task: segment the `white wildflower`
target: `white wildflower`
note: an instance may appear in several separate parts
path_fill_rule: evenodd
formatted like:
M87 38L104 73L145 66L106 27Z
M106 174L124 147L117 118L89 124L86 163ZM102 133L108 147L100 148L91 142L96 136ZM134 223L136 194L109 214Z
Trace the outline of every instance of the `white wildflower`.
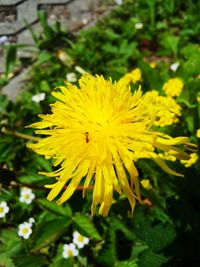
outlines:
M72 82L76 82L77 80L76 74L73 72L69 73L67 73L66 77L67 81Z
M30 219L29 217L28 223L32 225L34 222L35 224L35 220L32 216Z
M88 24L88 19L87 18L83 18L82 21L82 22L84 25Z
M181 63L177 62L170 65L170 70L174 71L175 72L178 68L180 64Z
M77 66L79 65L75 66L75 70L81 74L85 74L87 72L79 66Z
M38 103L44 100L46 96L47 95L43 92L32 96L32 101L36 103Z
M80 234L79 232L75 231L73 234L73 242L78 248L82 248L87 244L89 243L89 238L86 237Z
M118 5L122 5L123 4L123 0L115 0L115 3Z
M0 202L0 218L6 217L5 216L9 211L9 207L8 207L6 202L4 201L2 202Z
M135 24L135 29L142 29L143 27L143 23L141 22L139 22Z
M4 43L8 42L8 36L7 36L3 35L5 36L0 36L0 44L4 44Z
M25 222L21 224L18 226L18 236L19 236L25 239L28 239L29 237L32 233L32 229L31 226L33 225L27 222Z
M32 200L35 198L35 194L33 193L31 189L25 187L23 188L22 189L20 195L20 199L19 197L20 202L25 203L28 205L31 204Z
M72 243L68 244L64 244L63 247L62 257L66 259L70 257L74 257L78 255L79 253L74 244Z

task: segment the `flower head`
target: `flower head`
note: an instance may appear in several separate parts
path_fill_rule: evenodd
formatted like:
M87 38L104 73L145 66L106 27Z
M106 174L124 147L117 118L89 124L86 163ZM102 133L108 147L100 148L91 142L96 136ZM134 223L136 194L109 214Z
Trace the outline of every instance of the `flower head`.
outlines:
M143 27L143 23L141 22L139 22L135 24L135 29L142 29Z
M31 204L32 200L36 197L35 196L31 189L25 187L23 188L22 189L20 193L20 199L19 197L20 202L27 204L27 205Z
M170 65L170 69L175 72L178 68L180 65L180 63L178 62L176 62Z
M184 86L184 84L182 80L178 78L171 78L173 79L169 79L163 86L163 90L165 91L166 95L172 97L179 96L181 93Z
M9 41L9 40L8 36L4 35L5 36L0 36L0 45L5 43Z
M155 69L157 65L156 61L153 61L149 63L149 66L153 69Z
M176 102L172 97L160 96L157 91L153 90L148 92L144 95L144 101L149 105L149 109L152 109L152 112L156 114L156 120L154 121L154 125L162 127L170 125L179 121L179 117L181 114L181 109L180 105L176 103Z
M181 163L184 164L185 167L188 168L192 166L194 164L195 164L198 159L198 154L196 153L191 153L190 156L191 157L187 160L181 160Z
M46 96L47 95L43 92L44 93L40 93L32 96L32 101L36 103L38 103L44 100Z
M140 158L151 158L167 172L175 175L182 176L182 175L170 169L162 159L158 155L158 150L169 151L174 151L175 158L184 159L189 159L188 155L175 146L188 143L188 137L178 137L174 138L156 131L152 128L156 119L157 113L145 99L140 89L132 94L129 87L119 83L112 83L112 80L107 81L101 76L94 77L89 74L85 74L79 81L80 88L69 83L56 89L52 94L58 99L52 106L52 113L45 115L38 115L43 121L35 123L29 126L39 129L35 132L46 136L37 143L27 145L36 152L45 156L47 159L54 158L54 166L61 166L53 173L41 173L56 179L55 184L45 186L51 190L47 198L51 201L64 190L57 203L61 204L69 199L77 188L81 182L85 191L91 183L94 185L91 211L94 215L97 206L100 205L99 213L106 216L111 206L113 198L113 191L117 191L119 194L124 193L127 197L133 210L135 206L136 199L141 202L137 170L134 163ZM63 189L66 184L67 188Z
M0 218L6 217L4 216L9 212L9 208L6 202L4 201L2 202L0 202Z
M197 132L196 136L197 134L197 138L200 138L200 129L198 129Z
M69 72L71 73L67 73L66 77L67 81L72 82L76 82L77 80L76 74L73 72Z
M134 83L141 81L142 77L142 74L140 69L138 68L134 69L134 70L130 72L125 74L118 82L119 85L128 86L131 82Z
M63 250L62 254L63 258L67 258L66 259L70 257L73 257L78 256L79 253L77 249L76 250L76 246L72 243L68 244L63 245Z
M28 221L29 223L29 224L33 225L34 222L35 224L35 219L32 217L30 217Z
M73 242L78 248L82 248L87 244L89 243L89 238L86 237L80 234L79 232L75 231L73 234Z
M122 5L123 4L123 0L115 0L115 3L118 5Z
M19 236L25 239L28 239L29 237L32 233L32 224L28 222L25 222L23 223L18 226L18 236Z
M145 179L141 180L141 183L142 187L146 189L147 190L153 189L152 188L152 186L149 179Z

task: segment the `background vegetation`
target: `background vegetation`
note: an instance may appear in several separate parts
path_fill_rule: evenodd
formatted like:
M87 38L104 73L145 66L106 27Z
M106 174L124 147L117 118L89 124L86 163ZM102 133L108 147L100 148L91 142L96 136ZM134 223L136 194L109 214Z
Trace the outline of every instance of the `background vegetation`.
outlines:
M78 190L67 204L58 207L55 203L46 201L47 191L42 188L50 179L39 175L38 171L52 171L51 163L26 148L26 135L34 136L33 130L24 128L29 124L38 120L37 113L49 113L49 104L56 100L50 94L55 86L62 85L68 73L74 72L78 78L81 74L77 69L76 65L93 74L102 74L107 78L118 80L126 73L138 66L142 71L142 91L156 90L163 96L162 86L169 78L178 77L184 81L184 88L181 95L175 99L182 108L182 115L178 123L159 129L174 136L188 135L191 141L200 146L196 133L200 126L200 104L197 99L200 95L200 83L199 74L200 59L199 40L200 24L198 14L200 7L200 1L143 0L137 1L129 0L117 8L94 27L83 31L77 36L62 30L58 23L51 28L47 23L44 13L40 13L40 20L44 30L42 35L33 34L35 45L40 49L36 59L32 64L31 70L23 91L14 102L10 102L6 96L0 94L0 202L5 201L10 209L4 218L0 218L0 265L11 267L16 266L43 267L77 266L156 267L162 266L179 267L187 266L196 267L200 265L199 249L200 245L200 193L200 165L199 160L188 169L179 163L171 163L174 169L184 174L184 178L177 178L165 173L150 161L142 160L137 163L141 179L149 180L151 187L142 187L142 197L147 200L147 205L137 206L132 217L127 199L121 197L112 206L108 218L90 217L91 192L88 191L86 199L82 200L82 193ZM79 257L64 259L62 255L63 244L71 243L72 235L76 230L90 239L89 244L79 251ZM30 238L26 240L18 236L18 226L31 217L35 220ZM36 198L28 205L19 201L20 191L24 185L31 187ZM13 71L16 48L8 49L6 75ZM32 97L44 92L46 99L34 102ZM177 61L180 65L174 72L170 66ZM7 81L7 76L1 79L1 85ZM142 28L137 28L137 23L142 23ZM22 65L27 62L17 62ZM149 63L154 63L154 69Z

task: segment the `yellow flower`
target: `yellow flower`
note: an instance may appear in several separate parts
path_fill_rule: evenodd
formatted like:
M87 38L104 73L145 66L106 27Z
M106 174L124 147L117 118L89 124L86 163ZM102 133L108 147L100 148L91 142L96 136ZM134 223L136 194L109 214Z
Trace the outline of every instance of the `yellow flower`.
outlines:
M135 69L129 73L126 74L117 82L121 85L128 86L131 82L134 83L141 81L142 77L142 74L140 69L138 68Z
M200 103L200 96L197 96L197 102Z
M178 78L171 78L173 79L169 79L163 86L163 90L165 91L166 95L170 97L179 96L181 93L184 85L182 80Z
M164 160L172 161L172 162L176 161L176 157L173 155L173 151L166 151L168 152L160 153L158 155L159 157Z
M187 168L190 167L194 164L195 164L198 159L198 157L197 153L191 153L190 155L190 159L186 160L181 160L181 163L185 165L184 166Z
M140 182L143 188L147 190L153 189L152 188L152 184L151 186L150 180L146 179L142 179L144 180L140 180L142 181Z
M156 126L160 126L161 127L168 126L179 121L178 117L181 115L181 108L172 97L160 96L157 91L153 90L148 92L144 95L144 100L152 111L152 112L156 114L156 118L154 122L155 127Z
M162 159L157 155L157 149L165 151L173 150L177 158L182 159L188 159L188 155L175 146L188 143L188 137L178 137L174 138L155 131L151 129L156 116L145 102L140 89L132 94L129 87L121 86L117 83L112 83L112 80L107 81L101 76L94 77L89 74L85 74L79 81L80 88L67 82L66 87L61 86L52 93L58 100L52 106L52 113L45 115L38 115L43 120L29 126L38 129L35 133L47 136L34 144L27 145L38 153L45 156L47 159L54 158L54 166L61 166L55 172L42 174L51 177L55 177L56 181L54 184L45 186L51 189L47 199L51 201L64 189L57 203L61 204L69 199L77 188L81 182L85 191L89 185L94 185L91 211L94 215L97 206L100 205L99 214L107 216L113 200L113 191L117 191L119 194L123 193L127 196L133 212L136 201L142 202L140 194L137 170L135 166L135 161L139 158L151 158L162 168L167 172L173 175L182 176L182 175L170 169Z
M197 132L197 138L200 138L200 129L198 129Z
M149 64L152 69L155 69L157 65L158 64L154 61L150 63Z

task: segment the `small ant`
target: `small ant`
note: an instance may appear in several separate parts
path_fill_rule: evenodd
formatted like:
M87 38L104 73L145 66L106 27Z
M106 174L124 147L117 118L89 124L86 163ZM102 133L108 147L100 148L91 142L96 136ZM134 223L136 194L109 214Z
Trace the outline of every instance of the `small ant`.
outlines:
M89 132L85 132L86 143L89 143Z

